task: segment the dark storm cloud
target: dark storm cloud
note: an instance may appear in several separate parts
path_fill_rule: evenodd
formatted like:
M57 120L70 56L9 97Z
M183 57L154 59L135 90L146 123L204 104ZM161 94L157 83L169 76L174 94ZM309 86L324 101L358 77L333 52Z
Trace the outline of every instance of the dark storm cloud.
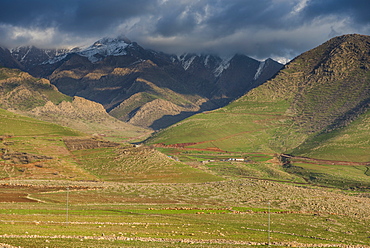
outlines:
M39 28L56 27L62 31L69 32L98 32L104 29L109 28L134 16L147 12L150 8L153 1L149 0L124 1L120 0L65 0L12 0L10 1L2 1L0 11L0 23L10 24L16 26Z
M280 28L293 25L293 23L287 23L284 19L294 7L294 1L281 1L277 5L274 0L254 1L256 0L233 0L229 1L215 0L210 0L206 1L177 1L167 2L161 6L162 10L162 15L157 23L155 31L162 35L167 36L190 32L194 32L202 28L208 33L218 36L231 34L238 30L248 27L261 27Z
M357 25L364 25L362 24L369 25L370 23L370 17L369 13L370 9L370 1L366 0L327 0L323 1L319 0L310 0L309 4L303 13L308 20L314 17L332 15L336 16L339 18L346 18L346 17L350 18L353 23Z
M283 20L286 15L288 15L294 5L292 1L288 1L282 2L278 5L275 4L273 0L257 1L249 0L239 0L237 1L231 1L223 6L220 3L218 7L219 10L217 14L209 18L208 22L209 26L213 27L217 30L227 33L232 33L239 29L243 29L247 27L264 28L262 27L281 28L288 25Z
M0 44L6 44L10 46L32 43L41 46L49 46L74 45L98 39L104 36L115 36L123 33L132 40L137 41L145 47L173 53L190 52L212 52L226 54L238 52L247 54L261 59L269 57L281 57L290 58L320 44L333 36L348 33L356 33L370 34L370 1L358 0L215 0L70 0L0 0Z

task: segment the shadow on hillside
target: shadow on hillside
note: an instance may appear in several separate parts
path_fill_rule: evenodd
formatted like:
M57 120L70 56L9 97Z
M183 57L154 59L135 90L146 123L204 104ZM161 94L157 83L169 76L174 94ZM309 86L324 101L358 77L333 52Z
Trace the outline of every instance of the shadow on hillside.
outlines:
M198 112L181 112L180 114L176 115L166 115L159 119L153 122L153 124L148 127L152 128L154 130L158 130L163 129L170 126L187 118L195 114L200 113Z
M230 98L221 98L217 99L213 99L202 104L199 111L184 111L177 115L166 115L159 119L153 122L154 123L148 127L152 128L154 130L158 130L166 128L191 116L205 111L209 111L223 107L230 103L232 99Z

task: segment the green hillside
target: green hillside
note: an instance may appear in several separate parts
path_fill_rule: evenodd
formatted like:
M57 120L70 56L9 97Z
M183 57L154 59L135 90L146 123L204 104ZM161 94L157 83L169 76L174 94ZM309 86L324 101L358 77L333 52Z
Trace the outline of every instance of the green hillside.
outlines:
M190 147L203 148L217 148L228 151L283 153L292 153L297 156L307 152L307 146L316 140L332 139L340 131L343 126L360 125L352 122L364 113L370 101L370 57L368 52L363 52L370 50L370 36L349 35L335 38L314 49L303 54L292 61L273 79L254 89L236 101L226 107L194 116L161 132L150 139L150 143L163 143L167 144L184 143L196 143ZM362 137L368 135L365 127L360 130L353 127ZM353 140L352 144L360 146L364 145ZM361 125L367 125L365 119Z
M224 108L202 113L191 117L154 135L147 142L163 149L170 154L177 154L189 160L197 158L196 152L216 151L212 159L219 159L221 155L234 154L248 158L264 167L269 163L261 163L253 157L258 154L266 157L265 161L280 154L290 154L293 158L279 163L283 165L282 170L301 177L306 181L343 187L347 185L369 185L368 170L370 139L369 105L370 101L370 37L359 35L347 35L335 38L299 56L289 63L275 77ZM245 175L258 177L259 173L255 171ZM305 161L294 159L295 157L309 157ZM333 168L325 167L334 164L338 166ZM314 163L318 166L307 166ZM288 165L297 166L292 169Z
M303 156L332 160L334 160L364 162L370 162L370 153L369 155L370 145L369 134L370 128L370 110L367 110L365 113L345 127L339 128L331 132L322 133L309 139L302 145L294 150L292 154L299 154Z
M23 116L15 114L6 110L0 109L0 135L7 136L25 136L29 137L36 136L79 136L84 135L77 131L73 130L69 128L46 122Z
M133 147L132 145L116 143L92 137L69 128L19 115L0 109L0 165L5 168L0 175L1 179L22 179L87 180L131 182L197 182L221 180L221 178L213 176L178 162L148 147Z
M185 120L155 135L148 141L151 143L162 143L166 144L187 143L191 143L186 147L199 148L218 149L231 152L265 152L272 153L276 152L273 146L274 141L272 137L282 125L286 125L290 120L284 113L288 105L284 100L277 103L261 102L239 102L237 101L224 108L196 115Z
M263 167L256 162L211 162L202 166L198 162L188 166L145 146L124 145L90 137L68 128L22 116L0 109L0 160L1 172L0 203L1 209L0 242L14 246L29 247L41 246L56 247L174 247L243 247L247 245L253 247L267 246L267 220L271 217L271 234L274 245L282 247L292 246L313 247L335 247L362 246L368 243L368 207L370 203L368 193L338 190L311 186L299 178L282 171L282 167L265 160L273 158L265 154L248 154L249 158L269 164ZM206 159L215 154L221 156L219 151L213 152L197 153L199 159ZM223 154L224 158L243 155L236 152ZM251 174L258 175L257 179L246 176ZM357 179L363 184L362 177Z
M54 124L19 115L0 109L0 164L3 168L0 175L1 179L22 179L26 178L33 179L53 179L57 180L64 179L75 179L79 180L84 179L93 179L94 177L80 168L78 164L70 157L70 153L66 148L62 138L67 137L77 137L85 135L75 130Z

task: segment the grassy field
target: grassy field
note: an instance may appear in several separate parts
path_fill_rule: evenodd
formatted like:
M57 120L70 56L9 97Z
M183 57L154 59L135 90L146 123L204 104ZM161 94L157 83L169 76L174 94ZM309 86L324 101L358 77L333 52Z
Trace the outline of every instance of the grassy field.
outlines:
M279 247L283 246L305 244L312 248L323 244L340 245L344 248L354 244L361 248L369 244L369 222L367 208L369 202L368 198L353 195L337 190L330 190L246 179L240 179L235 181L189 184L138 184L116 183L77 183L88 187L82 189L72 186L71 182L64 181L54 186L44 181L33 181L34 187L29 185L30 181L14 181L9 183L28 184L24 191L33 191L28 197L39 202L1 203L0 242L23 247L182 247L240 247L244 245L267 246L269 233L271 242ZM10 193L11 188L1 188L1 194ZM337 199L341 199L344 203L333 204ZM277 196L289 190L290 195ZM270 233L268 226L270 217Z

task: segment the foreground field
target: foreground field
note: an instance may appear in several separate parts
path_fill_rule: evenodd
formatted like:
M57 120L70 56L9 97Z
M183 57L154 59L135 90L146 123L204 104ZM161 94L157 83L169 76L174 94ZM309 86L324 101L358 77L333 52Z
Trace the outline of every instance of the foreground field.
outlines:
M219 147L210 147L205 144L177 144L159 147L138 146L109 141L99 137L94 137L60 126L24 117L3 111L0 117L0 167L0 242L6 247L221 247L270 246L283 247L289 246L312 247L368 247L370 243L370 220L369 167L367 163L332 162L293 157L286 160L272 153L230 150L225 151Z
M2 200L0 214L0 243L24 247L213 247L265 246L269 241L276 246L337 247L366 247L370 244L369 215L370 198L368 194L356 194L339 190L295 185L252 179L238 179L219 182L172 184L154 184L79 182L62 181L55 183L48 181L9 181L1 187ZM16 193L24 192L11 202L4 202L4 197Z

